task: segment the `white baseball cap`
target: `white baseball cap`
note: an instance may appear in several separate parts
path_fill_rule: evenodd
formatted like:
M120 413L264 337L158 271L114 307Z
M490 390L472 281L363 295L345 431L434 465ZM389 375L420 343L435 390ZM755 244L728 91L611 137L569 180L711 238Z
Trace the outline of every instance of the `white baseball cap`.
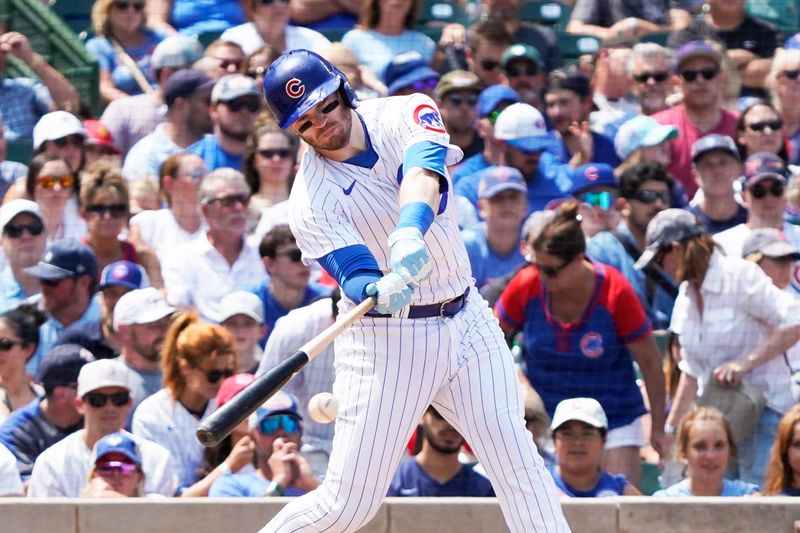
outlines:
M16 199L7 203L0 208L0 232L2 232L9 223L19 214L26 213L33 215L43 222L43 214L38 204L30 200L24 199Z
M258 296L250 292L244 291L235 291L224 296L220 303L221 308L219 321L221 323L234 316L240 314L248 316L260 324L264 324L265 321L262 301Z
M48 113L41 117L34 127L33 132L33 147L36 151L44 142L59 139L74 134L81 135L85 139L87 135L82 123L76 116L68 112L59 110Z
M161 292L153 286L141 289L133 290L123 295L118 301L114 309L113 326L116 331L121 325L144 324L155 322L173 313L176 309L169 305Z
M131 372L125 364L115 359L100 359L85 364L80 370L77 381L77 393L78 397L82 397L88 393L103 387L120 387L131 390L133 381Z
M574 420L582 422L599 429L608 429L608 423L606 415L602 407L598 401L592 398L573 398L560 401L555 410L551 425L551 431L556 431L559 427L568 422Z
M497 139L502 140L523 151L539 151L553 146L553 139L547 131L544 118L539 110L528 104L519 102L511 105L504 109L498 117L494 127L494 134Z

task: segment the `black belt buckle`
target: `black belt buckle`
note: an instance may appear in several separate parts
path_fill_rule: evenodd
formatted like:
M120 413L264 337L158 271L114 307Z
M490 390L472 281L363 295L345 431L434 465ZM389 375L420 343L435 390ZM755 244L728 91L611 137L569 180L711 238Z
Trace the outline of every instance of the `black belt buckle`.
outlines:
M445 301L440 304L439 312L439 316L443 316L449 318L455 315L463 309L466 299L469 293L469 287L465 292L460 295ZM449 305L454 303L459 307L452 314L446 315L445 312L445 307Z

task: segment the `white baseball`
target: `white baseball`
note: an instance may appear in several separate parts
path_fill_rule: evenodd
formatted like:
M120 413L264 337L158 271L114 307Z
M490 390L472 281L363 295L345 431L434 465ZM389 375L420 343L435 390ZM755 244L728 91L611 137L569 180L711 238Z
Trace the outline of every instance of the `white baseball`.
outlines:
M328 392L323 392L315 395L309 400L308 408L308 412L311 418L318 423L325 424L333 422L338 415L339 403L336 397L332 394Z

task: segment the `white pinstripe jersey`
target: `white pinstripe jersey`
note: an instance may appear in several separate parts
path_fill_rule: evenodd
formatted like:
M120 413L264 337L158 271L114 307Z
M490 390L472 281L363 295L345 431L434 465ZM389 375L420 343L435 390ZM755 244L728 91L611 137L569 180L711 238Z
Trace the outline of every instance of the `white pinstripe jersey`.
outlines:
M424 94L366 100L356 109L366 127L368 141L379 157L371 169L326 159L311 148L305 152L290 197L290 226L306 261L321 257L337 249L359 244L366 245L375 257L380 268L385 273L391 271L388 237L394 230L399 216L398 196L404 153L410 146L423 141L430 141L448 147L448 164L456 163L462 154L460 149L450 144L435 103ZM411 305L436 303L461 295L471 283L470 264L460 234L450 178L447 174L448 190L442 195L446 205L444 211L438 215L424 238L433 267L431 275L414 293Z

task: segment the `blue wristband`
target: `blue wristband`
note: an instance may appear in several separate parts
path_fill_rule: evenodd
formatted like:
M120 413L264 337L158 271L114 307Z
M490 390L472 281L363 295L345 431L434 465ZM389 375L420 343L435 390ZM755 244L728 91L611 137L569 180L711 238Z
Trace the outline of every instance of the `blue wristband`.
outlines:
M403 206L400 210L400 214L396 229L407 227L417 228L424 235L428 230L433 222L435 215L430 206L424 202L413 202Z
M378 281L383 275L374 257L365 245L352 245L335 251L317 259L320 264L340 285L344 294L351 300L358 303L366 298L365 288L370 283Z

